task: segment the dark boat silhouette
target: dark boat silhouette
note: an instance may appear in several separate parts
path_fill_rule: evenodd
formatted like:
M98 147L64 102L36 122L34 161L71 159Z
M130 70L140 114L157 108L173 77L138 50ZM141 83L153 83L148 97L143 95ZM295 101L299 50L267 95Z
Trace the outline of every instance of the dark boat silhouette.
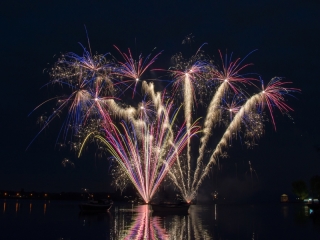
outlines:
M190 206L191 205L190 203L182 202L175 203L165 202L161 202L163 203L158 203L150 204L152 208L153 212L158 213L170 213L174 214L176 213L183 214L187 214Z
M112 207L113 203L113 201L108 199L100 199L98 200L90 200L87 202L79 204L79 207L81 211L107 211Z

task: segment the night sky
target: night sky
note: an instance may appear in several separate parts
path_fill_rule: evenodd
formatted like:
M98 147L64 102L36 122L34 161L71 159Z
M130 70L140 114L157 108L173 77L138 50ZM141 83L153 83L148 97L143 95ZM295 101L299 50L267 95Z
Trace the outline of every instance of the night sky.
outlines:
M49 76L44 69L50 68L61 53L70 52L82 55L81 43L87 47L86 26L93 52L104 53L110 52L115 53L114 44L124 51L129 47L138 53L149 54L154 47L163 52L153 66L168 68L170 64L170 57L177 52L184 52L186 46L181 44L183 39L190 33L195 37L192 46L195 50L204 43L209 43L202 49L209 55L218 60L218 51L233 53L234 57L244 57L253 50L258 50L248 56L245 62L255 64L247 71L258 73L266 82L276 75L293 82L292 87L301 88L301 94L295 94L296 98L288 98L288 103L296 110L291 113L292 119L276 112L277 132L267 123L265 134L254 149L250 150L240 146L230 151L230 157L221 161L222 169L216 174L211 174L199 192L199 196L204 198L216 189L225 196L242 198L247 197L279 200L282 193L291 195L291 181L302 179L308 182L311 176L320 173L320 154L315 147L320 145L319 83L320 1L274 1L156 1L96 1L55 1L51 3L31 1L3 1L0 5L1 43L1 79L2 87L1 116L0 189L33 191L79 191L85 187L93 191L114 191L110 186L110 163L105 159L96 158L94 153L88 153L82 158L78 159L68 151L60 151L55 147L56 137L64 119L56 120L43 132L39 135L27 151L26 148L39 131L39 127L36 123L37 117L44 112L45 108L28 115L38 104L55 95L54 88L40 88L49 81ZM66 157L75 162L75 167L63 167L61 161ZM256 172L251 179L248 161ZM48 105L48 112L52 111Z

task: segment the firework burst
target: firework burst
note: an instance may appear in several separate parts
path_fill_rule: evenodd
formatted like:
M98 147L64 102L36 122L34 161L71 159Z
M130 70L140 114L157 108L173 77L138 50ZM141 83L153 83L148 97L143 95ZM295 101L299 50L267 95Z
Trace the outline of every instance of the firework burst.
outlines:
M295 88L290 88L283 86L292 82L282 82L280 77L275 77L271 79L271 80L265 87L262 79L261 81L262 85L261 98L262 98L260 103L261 109L262 111L267 105L268 110L269 110L274 127L276 130L276 126L274 117L273 113L273 109L276 108L282 112L280 113L288 113L289 111L293 111L293 109L286 104L284 96L289 95L293 95L290 93L300 91L299 89Z
M136 91L137 84L141 81L141 77L146 70L154 63L157 58L161 53L161 52L157 53L154 57L151 58L151 54L150 54L144 59L140 53L139 57L137 61L132 57L131 49L128 49L128 54L126 53L121 52L118 47L114 46L118 51L120 53L124 60L124 62L118 61L118 63L119 67L115 68L114 69L113 74L115 74L125 79L120 83L127 85L127 89L132 87L133 84L132 98L133 98Z

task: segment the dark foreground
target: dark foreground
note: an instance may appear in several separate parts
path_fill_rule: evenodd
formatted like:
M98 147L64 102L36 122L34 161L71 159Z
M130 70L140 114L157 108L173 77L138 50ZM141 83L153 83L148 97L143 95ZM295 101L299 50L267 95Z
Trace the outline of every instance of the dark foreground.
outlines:
M55 201L33 200L0 200L0 211L1 239L18 239L47 240L114 239L217 239L221 240L230 239L319 239L320 233L320 218L311 216L308 207L302 204L242 204L194 205L190 206L188 213L153 212L149 205L140 205L122 204L115 202L109 212L79 212L79 201Z

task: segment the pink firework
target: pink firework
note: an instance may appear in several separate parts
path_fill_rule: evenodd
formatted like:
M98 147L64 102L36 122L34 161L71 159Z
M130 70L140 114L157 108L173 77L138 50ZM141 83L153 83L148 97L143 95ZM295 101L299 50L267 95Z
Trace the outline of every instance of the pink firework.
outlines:
M273 114L273 109L275 108L279 109L282 113L288 113L289 111L293 111L293 109L286 104L284 96L287 95L291 95L292 92L299 92L300 90L301 89L294 88L290 88L283 86L292 82L281 82L282 79L279 77L275 77L271 79L271 80L265 87L262 79L261 81L262 83L262 90L260 94L262 99L261 104L260 102L261 109L264 109L266 105L267 106L269 110L272 120L275 129L276 129L276 125Z
M120 83L124 84L128 82L128 83L132 82L130 83L132 84L128 84L127 89L132 87L134 84L132 97L133 99L136 89L136 87L138 83L141 79L142 74L154 63L157 58L161 53L161 52L157 53L154 57L151 58L151 54L150 54L144 59L140 53L138 60L135 60L132 56L131 50L129 48L128 50L128 54L121 52L118 47L114 46L119 52L123 58L125 62L118 61L119 67L115 68L115 70L113 73L122 77L126 79Z
M251 81L253 80L257 80L257 79L250 77L245 77L245 75L240 74L241 70L253 64L249 64L241 65L245 58L242 60L238 57L235 61L231 61L232 55L228 58L227 54L223 60L223 57L221 51L219 50L220 57L222 62L222 70L218 70L215 68L211 68L213 69L212 74L212 79L216 81L223 82L227 82L229 87L237 94L240 92L239 87L237 84L252 84Z

